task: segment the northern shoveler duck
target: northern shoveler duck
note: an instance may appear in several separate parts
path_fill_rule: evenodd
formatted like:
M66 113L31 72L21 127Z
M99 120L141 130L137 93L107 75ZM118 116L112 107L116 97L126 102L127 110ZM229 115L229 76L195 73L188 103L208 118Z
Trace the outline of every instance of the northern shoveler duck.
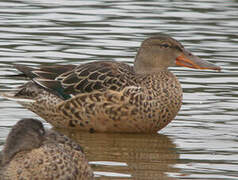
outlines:
M22 119L13 127L8 136L4 147L0 155L0 179L58 179L75 179L86 180L93 179L93 173L90 167L80 146L65 136L52 130L45 130L41 122L37 120L33 119Z
M32 80L20 87L17 92L9 93L5 93L4 96L16 100L25 107L34 112L54 126L60 128L72 128L82 130L101 132L140 132L149 133L156 132L166 126L177 115L182 103L182 89L178 80L168 69L168 67L176 65L199 69L205 69L220 70L220 67L206 61L202 60L188 51L176 40L166 35L157 35L144 40L135 58L134 67L121 62L109 61L104 61L92 62L80 65L67 65L45 66L37 68L33 68L22 65L15 65L16 69L22 72Z

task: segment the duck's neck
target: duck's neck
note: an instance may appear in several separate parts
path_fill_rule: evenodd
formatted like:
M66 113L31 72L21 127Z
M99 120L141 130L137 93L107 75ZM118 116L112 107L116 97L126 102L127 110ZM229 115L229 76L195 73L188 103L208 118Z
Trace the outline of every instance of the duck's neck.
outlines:
M139 66L135 64L134 67L135 72L136 74L147 75L159 74L164 72L168 72L169 70L166 68L149 67L141 67L141 65L139 65Z
M148 54L147 52L143 52L143 50L139 50L139 51L136 56L135 59L134 65L134 69L136 74L153 74L162 72L166 72L168 71L168 67L167 64L161 62L163 62L160 58L159 60L157 56L153 56L153 54Z

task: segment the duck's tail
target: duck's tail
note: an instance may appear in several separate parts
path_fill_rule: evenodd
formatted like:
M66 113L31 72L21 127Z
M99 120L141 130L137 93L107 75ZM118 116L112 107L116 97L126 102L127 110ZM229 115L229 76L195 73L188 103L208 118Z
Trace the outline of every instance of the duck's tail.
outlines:
M0 97L1 96L5 98L10 100L15 101L21 104L22 103L33 103L35 102L34 97L36 94L34 86L32 87L33 82L29 82L21 86L17 89L8 90L4 90L4 91L0 93Z
M17 91L14 91L10 92L6 92L0 93L0 97L1 96L9 100L14 101L21 103L21 102L24 103L34 103L35 101L35 100L29 97L17 96L18 92L17 94Z
M24 104L33 103L35 102L35 98L43 91L41 87L40 89L34 82L28 82L23 85L17 88L18 89L10 90L6 91L2 93L0 93L0 95L10 100L16 101L20 103L20 104Z

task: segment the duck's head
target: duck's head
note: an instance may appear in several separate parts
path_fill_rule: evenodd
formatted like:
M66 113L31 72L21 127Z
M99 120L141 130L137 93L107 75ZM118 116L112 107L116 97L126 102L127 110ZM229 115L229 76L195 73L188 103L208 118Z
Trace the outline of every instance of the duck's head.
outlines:
M15 124L11 130L8 136L4 147L2 153L2 164L4 164L10 161L13 156L17 153L21 151L35 149L33 148L38 148L42 143L44 139L45 132L44 128L42 124L39 120L31 119L22 119Z
M183 45L176 40L164 34L159 34L161 35L154 36L144 40L142 43L140 48L136 56L135 63L135 71L140 74L157 72L167 70L171 66L175 66L175 65L198 69L207 69L216 70L220 71L220 67L201 59L190 52L183 47Z

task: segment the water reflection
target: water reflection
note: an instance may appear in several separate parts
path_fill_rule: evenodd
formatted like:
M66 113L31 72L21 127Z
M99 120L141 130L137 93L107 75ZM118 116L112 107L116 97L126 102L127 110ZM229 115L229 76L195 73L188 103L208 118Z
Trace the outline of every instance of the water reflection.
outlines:
M70 137L79 143L83 147L88 159L90 161L97 178L96 179L106 178L113 179L120 179L151 180L156 180L161 179L165 180L174 179L174 178L168 176L169 173L178 171L178 169L172 167L178 162L179 155L176 151L176 146L168 136L159 134L150 135L140 134L116 134L94 133L71 131L56 129L59 131Z

